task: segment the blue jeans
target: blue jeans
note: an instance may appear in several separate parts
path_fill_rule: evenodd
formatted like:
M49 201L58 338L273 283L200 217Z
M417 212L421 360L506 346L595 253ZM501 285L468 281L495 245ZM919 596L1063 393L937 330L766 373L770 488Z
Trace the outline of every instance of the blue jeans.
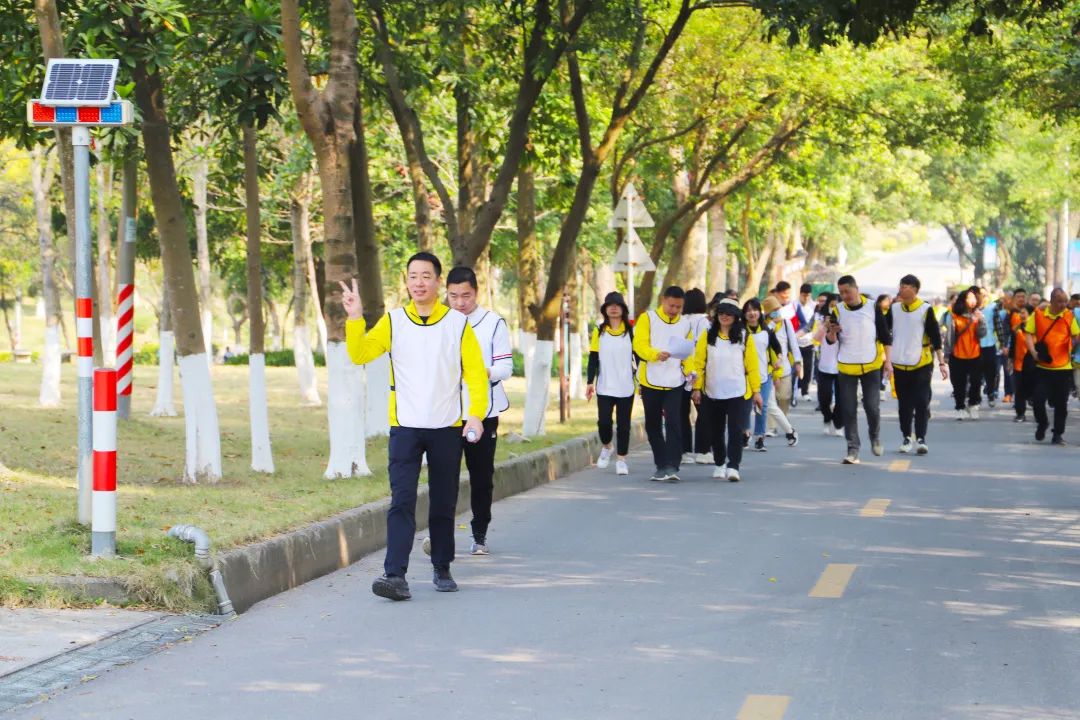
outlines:
M759 413L755 412L754 423L754 435L764 435L766 429L767 409L773 386L772 378L771 377L762 383L760 391L762 399L762 411Z

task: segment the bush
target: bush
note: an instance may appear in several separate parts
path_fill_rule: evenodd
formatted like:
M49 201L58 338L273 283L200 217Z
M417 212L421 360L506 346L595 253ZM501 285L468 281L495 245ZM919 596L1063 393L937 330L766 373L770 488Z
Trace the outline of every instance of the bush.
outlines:
M512 357L513 368L511 373L515 377L524 377L524 359L523 355L520 351L514 350ZM559 357L557 351L553 357L551 372L551 378L558 378L559 374ZM586 347L582 352L582 373L587 374L588 358L589 354Z
M150 342L142 345L138 350L133 353L133 363L140 365L159 365L159 343Z
M272 367L291 367L295 366L295 360L292 348L276 351L269 351L265 353L265 365ZM245 365L249 364L249 356L246 354L237 354L226 360L224 364L231 365ZM321 367L325 366L325 358L321 353L313 352L314 362L316 366Z
M0 362L11 362L14 360L13 353L10 351L4 351L0 353ZM31 362L37 363L39 359L39 353L36 351L31 351Z

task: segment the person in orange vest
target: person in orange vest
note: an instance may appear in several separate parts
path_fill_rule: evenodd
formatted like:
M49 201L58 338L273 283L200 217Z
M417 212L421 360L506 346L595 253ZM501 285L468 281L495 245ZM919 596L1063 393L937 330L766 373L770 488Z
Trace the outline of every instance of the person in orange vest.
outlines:
M979 289L973 286L959 293L945 321L948 327L949 371L952 382L957 420L978 419L982 373L980 340L986 332L985 317L979 309Z
M1048 402L1054 409L1052 444L1062 446L1066 445L1063 436L1066 424L1068 399L1070 390L1073 348L1080 336L1080 325L1074 315L1067 308L1068 296L1062 288L1055 288L1051 293L1049 307L1038 310L1029 317L1024 327L1028 352L1035 358L1035 383L1033 399L1033 408L1037 424L1035 436L1037 441L1044 441L1049 422L1046 407Z
M1009 320L1012 330L1012 336L1009 352L1009 356L1013 369L1013 399L1015 416L1013 421L1019 423L1026 422L1026 410L1033 392L1034 372L1034 358L1028 354L1024 326L1035 309L1031 306L1025 305L1013 310Z

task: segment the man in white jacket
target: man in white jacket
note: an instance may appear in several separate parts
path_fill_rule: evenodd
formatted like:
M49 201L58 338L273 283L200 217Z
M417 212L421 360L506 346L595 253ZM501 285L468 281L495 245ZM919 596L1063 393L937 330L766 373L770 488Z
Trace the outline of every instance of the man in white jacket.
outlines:
M499 415L510 406L502 383L512 375L512 351L507 323L499 315L478 305L478 283L474 270L464 267L454 267L447 276L447 300L452 308L466 315L480 345L489 380L489 394L487 400L487 413L483 421L483 435L475 444L465 444L464 457L469 476L473 517L471 524L473 539L470 551L474 555L488 555L487 534L491 519L494 463L496 450ZM463 387L463 402L467 408L469 403L467 388Z

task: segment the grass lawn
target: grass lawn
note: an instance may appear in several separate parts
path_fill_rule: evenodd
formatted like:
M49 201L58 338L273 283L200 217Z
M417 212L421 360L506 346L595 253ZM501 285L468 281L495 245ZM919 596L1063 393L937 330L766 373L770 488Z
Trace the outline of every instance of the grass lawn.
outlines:
M9 471L0 471L0 605L62 606L73 600L25 579L48 575L80 575L120 577L142 604L175 610L206 608L212 591L193 561L191 547L164 536L168 526L187 522L206 528L217 551L261 539L388 495L385 437L368 442L367 457L373 476L326 482L323 478L328 452L326 408L300 406L294 368L267 368L269 412L276 473L271 477L250 471L246 366L214 366L213 379L221 427L224 479L217 485L184 485L179 482L183 469L184 417L156 418L148 416L156 391L157 367L137 366L131 420L118 423L118 560L96 561L89 559L90 532L76 524L76 397L74 365L63 365L63 408L43 409L37 406L40 366L3 363L0 369L0 461ZM559 425L557 400L547 417L548 435L524 444L499 443L499 460L536 450L595 430L595 405L575 402L572 421ZM516 377L507 384L512 407L503 417L501 437L521 429L524 381ZM325 368L319 368L321 396L326 399ZM177 377L175 406L182 413Z

